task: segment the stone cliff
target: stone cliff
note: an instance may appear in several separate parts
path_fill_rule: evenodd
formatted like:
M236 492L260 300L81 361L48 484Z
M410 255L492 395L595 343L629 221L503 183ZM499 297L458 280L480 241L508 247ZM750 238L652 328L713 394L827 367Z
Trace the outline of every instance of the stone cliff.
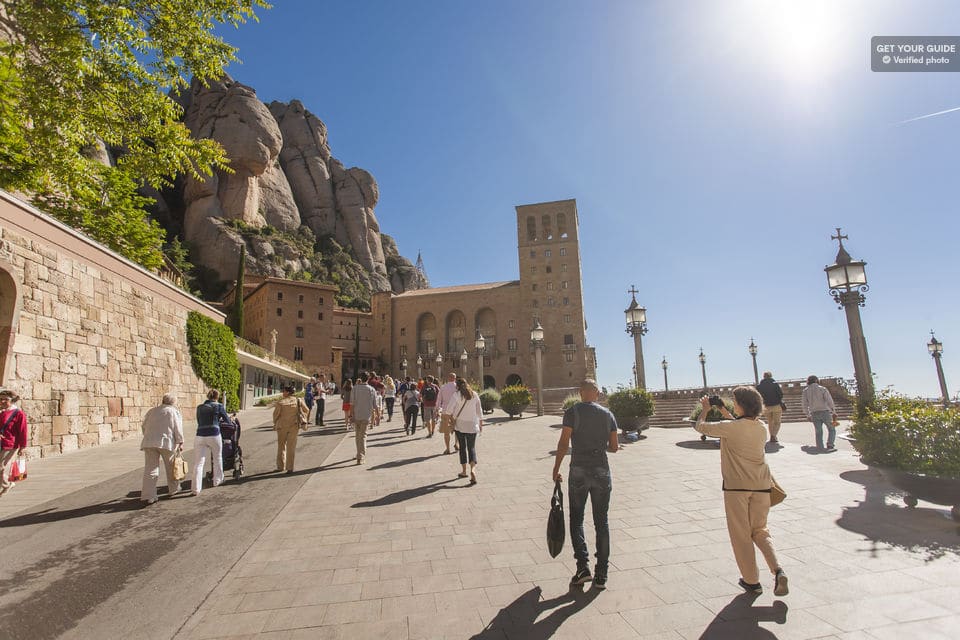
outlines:
M241 245L247 245L246 271L260 275L337 281L352 279L350 297L360 299L371 292L391 290L397 293L428 286L426 279L399 253L393 240L382 233L374 211L380 193L373 175L361 168L346 168L330 152L325 124L299 102L263 104L253 89L227 77L206 87L197 82L177 98L184 107L184 121L196 137L212 138L221 144L230 160L230 171L217 171L204 181L185 176L174 190L156 195L158 217L171 228L179 227L190 249L190 259L207 273L206 284L234 279Z

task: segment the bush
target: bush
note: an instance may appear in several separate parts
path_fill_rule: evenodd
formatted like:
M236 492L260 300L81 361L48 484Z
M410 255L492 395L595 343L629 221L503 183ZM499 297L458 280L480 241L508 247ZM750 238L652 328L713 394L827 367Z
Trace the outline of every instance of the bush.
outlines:
M569 394L564 400L561 408L565 411L572 407L581 401L579 394Z
M907 472L941 477L960 478L960 410L930 404L923 400L888 394L879 396L874 406L865 410L863 416L857 417L850 430L854 440L853 445L867 464L890 467Z
M501 395L495 388L487 388L480 392L479 394L482 410L485 413L491 413L497 406L501 399Z
M515 415L522 415L522 412L528 407L532 400L532 393L526 386L520 385L515 385L504 388L501 393L500 402L501 407L511 418Z
M191 357L191 364L195 373L209 388L223 390L225 403L227 411L235 411L239 409L240 366L236 355L233 332L225 325L217 322L198 312L188 312L186 335Z
M624 431L635 430L641 425L641 419L653 415L655 407L653 396L646 390L635 388L622 388L610 394L607 400L608 407L616 419L618 424Z
M706 418L706 422L718 422L725 419L716 407L711 407ZM702 411L702 407L699 399L689 417L691 420L696 421L699 417ZM733 411L733 404L732 399L726 398L721 398L727 410L732 413Z

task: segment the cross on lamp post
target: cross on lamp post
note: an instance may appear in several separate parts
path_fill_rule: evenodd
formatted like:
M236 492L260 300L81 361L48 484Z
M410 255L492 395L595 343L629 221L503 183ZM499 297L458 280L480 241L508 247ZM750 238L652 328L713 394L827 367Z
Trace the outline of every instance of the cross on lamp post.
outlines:
M668 392L668 379L667 377L668 363L664 355L661 362L661 366L663 370L664 380L664 390Z
M701 365L702 373L703 384L703 388L706 389L707 387L707 380L705 371L705 367L706 357L701 346L698 358Z
M930 353L935 362L936 369L941 392L942 401L945 407L949 405L949 396L941 361L943 349L943 343L936 339L931 329L931 339L927 346Z
M859 402L861 406L872 404L874 397L874 389L866 342L863 332L859 308L865 305L864 292L869 291L864 261L853 261L841 242L849 237L841 233L841 228L837 227L837 235L831 235L831 239L838 241L839 247L835 263L824 268L828 281L828 289L840 308L845 310L855 374Z
M485 349L485 340L482 334L478 331L474 346L476 350L478 366L478 372L480 391L484 388L483 378L484 380L484 370L483 368L484 364L483 360Z
M630 305L625 311L626 321L626 332L633 337L635 350L635 384L638 389L645 389L645 375L642 348L642 336L647 333L646 318L646 309L638 305L634 294L638 292L633 284L628 291L632 297Z
M537 416L543 416L543 394L542 353L545 348L544 331L538 319L535 327L531 330L530 337L530 342L535 354L535 361L537 381Z
M750 343L748 346L748 350L752 358L753 369L755 381L755 384L759 384L758 370L756 356L758 351L757 346L754 342L752 337Z

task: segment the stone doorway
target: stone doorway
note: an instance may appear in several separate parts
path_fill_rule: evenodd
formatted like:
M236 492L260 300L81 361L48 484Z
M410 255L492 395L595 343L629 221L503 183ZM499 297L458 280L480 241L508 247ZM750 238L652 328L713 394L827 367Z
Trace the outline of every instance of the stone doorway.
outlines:
M13 266L0 260L0 384L6 388L8 378L13 378L13 364L12 351L18 320L20 304L20 297L17 282L13 275L15 272Z

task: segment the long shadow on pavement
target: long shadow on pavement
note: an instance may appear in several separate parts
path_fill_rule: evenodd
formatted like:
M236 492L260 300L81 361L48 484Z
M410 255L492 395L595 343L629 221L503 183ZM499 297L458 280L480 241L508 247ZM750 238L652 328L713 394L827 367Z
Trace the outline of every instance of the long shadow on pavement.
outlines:
M415 498L435 492L439 490L463 488L459 486L448 486L450 482L454 482L458 478L452 478L445 480L414 488L398 491L381 497L374 500L355 503L350 508L380 507L390 505Z
M788 608L784 601L776 600L769 606L754 607L753 603L758 595L745 593L737 596L719 612L700 636L700 640L739 640L748 638L752 640L772 639L776 640L776 634L766 628L759 626L759 622L764 621L774 622L781 625L786 623Z
M862 485L865 490L865 498L854 507L845 507L836 524L845 529L862 535L872 541L871 549L863 551L873 557L879 556L887 545L913 552L923 552L927 563L945 556L960 557L960 528L951 520L949 508L909 508L886 503L886 496L891 493L895 495L902 493L890 485L878 471L870 469L845 471L839 475L843 480Z
M706 450L717 450L719 447L719 440L708 439L704 441L699 440L683 441L677 442L676 446L687 449Z
M498 612L483 631L473 636L470 640L502 640L506 638L522 638L526 640L546 640L552 637L566 620L587 606L599 595L600 591L593 589L585 591L580 587L572 587L566 594L547 600L541 600L541 587L535 586ZM570 603L557 609L541 620L536 619L543 613L566 603Z
M438 453L433 455L421 456L412 458L402 459L392 461L369 467L370 470L393 468L421 462L443 455L443 454Z
M0 521L0 528L25 526L59 521L102 514L138 510L144 507L138 499L115 499L102 503L66 510L50 509L21 515Z

